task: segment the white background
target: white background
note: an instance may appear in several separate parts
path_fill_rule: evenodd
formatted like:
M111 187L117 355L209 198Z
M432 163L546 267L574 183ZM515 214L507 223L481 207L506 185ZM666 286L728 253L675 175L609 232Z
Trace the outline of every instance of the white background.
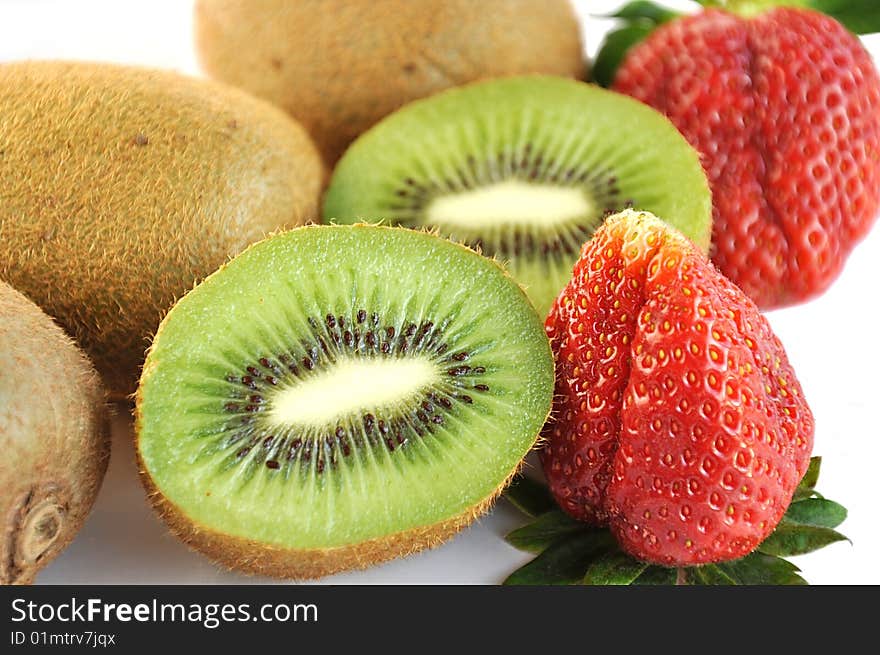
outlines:
M817 428L815 453L824 457L820 491L850 508L850 517L840 529L853 540L795 560L812 583L880 583L880 573L873 560L880 547L880 531L877 508L880 492L876 467L880 461L880 432L877 421L880 361L877 282L880 278L880 230L878 226L852 255L842 276L824 296L805 305L769 313L769 319L786 347L816 417ZM0 61L30 58L74 58L148 64L199 74L191 37L191 3L183 0L0 0ZM37 578L40 583L244 583L264 580L223 571L176 541L150 511L136 476L131 433L126 416L117 418L110 469L92 515L74 543ZM521 516L502 500L493 513L440 548L365 571L339 575L325 580L337 583L497 583L531 557L506 545L501 536L521 523ZM588 16L609 11L620 3L612 0L587 0L576 3L584 22L588 51L593 55L609 23ZM875 56L880 55L880 35L865 40ZM687 9L688 2L669 3Z

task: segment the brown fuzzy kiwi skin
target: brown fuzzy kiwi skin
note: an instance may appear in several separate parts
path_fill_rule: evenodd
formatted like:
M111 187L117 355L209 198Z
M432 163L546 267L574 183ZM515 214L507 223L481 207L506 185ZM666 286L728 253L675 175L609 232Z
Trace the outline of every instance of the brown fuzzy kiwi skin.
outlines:
M65 62L19 62L0 66L0 277L30 297L68 331L92 359L111 391L119 395L132 393L149 338L166 309L192 285L254 241L279 228L292 227L317 218L319 198L325 174L321 158L304 129L277 108L226 85L169 72L105 64Z
M330 165L336 161L351 141L381 118L406 103L450 87L485 78L535 73L585 78L586 66L578 21L568 0L387 0L362 1L338 0L198 0L195 7L196 45L202 68L210 75L246 89L281 106L307 127Z
M92 506L104 476L109 458L109 412L103 388L93 366L59 326L28 299L0 281L0 449L4 453L0 468L0 584L30 584L39 570L64 549L81 527Z
M524 458L498 487L485 497L459 514L436 523L344 546L324 549L291 549L220 532L200 524L191 518L158 489L143 460L140 447L140 437L142 430L142 398L140 390L154 367L148 360L142 371L141 382L135 397L135 450L140 478L150 504L174 535L189 548L206 556L219 566L246 574L296 580L315 579L347 571L365 569L390 560L406 556L441 545L488 512L503 491L524 466ZM530 302L524 290L510 275L502 263L488 258L517 288L526 302ZM357 223L350 227L367 227L388 230L410 230L405 227L366 223ZM464 243L450 241L458 248L477 255L481 254ZM166 313L152 341L159 337L168 318ZM434 229L426 228L414 231L440 237ZM299 230L324 229L314 224L295 228ZM530 452L539 444L540 434L536 434ZM205 280L223 272L223 265ZM551 408L541 424L549 419ZM257 241L247 249L259 246Z

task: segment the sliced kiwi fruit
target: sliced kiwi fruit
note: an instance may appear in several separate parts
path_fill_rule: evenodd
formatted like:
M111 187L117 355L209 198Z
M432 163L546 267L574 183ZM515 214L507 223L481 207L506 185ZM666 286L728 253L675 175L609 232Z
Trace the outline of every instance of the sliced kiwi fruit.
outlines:
M109 422L104 390L91 363L59 326L30 300L5 283L0 282L0 443L3 455L0 469L0 584L27 584L72 540L86 519L102 482L109 458Z
M156 509L182 539L224 565L244 571L285 577L306 578L364 566L441 543L487 509L532 447L551 407L554 379L552 355L541 322L523 291L496 262L440 237L410 229L359 225L301 227L255 244L182 298L165 317L149 350L137 396L137 448L143 478Z
M322 210L325 222L347 223L382 220L410 227L429 227L508 262L511 274L522 283L540 313L545 314L569 277L582 245L607 214L631 205L677 219L672 224L702 248L708 248L711 224L711 194L697 154L668 120L658 112L628 97L577 81L544 76L527 76L486 81L447 91L407 105L363 134L348 150L334 171Z

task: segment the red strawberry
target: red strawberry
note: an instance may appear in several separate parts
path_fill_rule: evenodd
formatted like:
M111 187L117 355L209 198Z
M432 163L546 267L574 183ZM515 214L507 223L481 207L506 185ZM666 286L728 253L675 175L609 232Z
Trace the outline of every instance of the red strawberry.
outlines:
M776 8L749 18L713 9L664 24L626 55L612 86L664 112L703 156L714 197L713 261L763 309L801 302L824 291L839 273L851 249L868 232L880 205L880 79L868 53L857 38L832 18L810 10Z
M797 484L808 467L813 441L813 418L782 346L752 301L722 275L685 237L652 215L629 210L609 218L584 247L570 282L557 299L545 325L557 359L557 398L541 455L550 490L561 507L575 518L610 527L624 550L640 559L669 566L725 561L746 555L771 533L788 507Z

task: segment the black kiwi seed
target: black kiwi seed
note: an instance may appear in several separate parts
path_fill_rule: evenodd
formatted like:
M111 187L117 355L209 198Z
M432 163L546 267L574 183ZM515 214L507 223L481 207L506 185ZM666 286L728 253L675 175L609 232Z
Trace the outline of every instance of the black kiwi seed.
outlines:
M471 395L459 393L456 389L466 388L472 391L489 391L488 385L473 380L486 373L485 367L462 364L474 357L469 351L457 351L447 355L448 344L440 340L445 325L431 320L417 322L407 321L400 325L383 320L379 313L360 308L349 317L327 313L321 321L311 317L307 320L311 333L289 351L261 356L253 363L242 363L242 374L229 373L224 378L230 386L227 399L222 406L225 412L236 416L237 422L227 424L230 435L225 442L232 448L232 461L258 462L272 471L292 467L298 462L314 464L313 470L322 474L336 467L340 459L352 456L359 448L376 447L394 451L406 446L415 438L427 438L445 424L445 415L454 412L457 402L467 405L475 403ZM410 410L378 417L371 413L363 414L358 421L345 422L322 433L306 428L280 435L269 428L260 416L271 407L273 387L285 387L285 381L306 380L331 367L339 357L364 352L377 356L377 349L384 355L407 354L423 354L434 358L448 373L447 390L430 390L414 402ZM365 325L363 331L355 326Z

